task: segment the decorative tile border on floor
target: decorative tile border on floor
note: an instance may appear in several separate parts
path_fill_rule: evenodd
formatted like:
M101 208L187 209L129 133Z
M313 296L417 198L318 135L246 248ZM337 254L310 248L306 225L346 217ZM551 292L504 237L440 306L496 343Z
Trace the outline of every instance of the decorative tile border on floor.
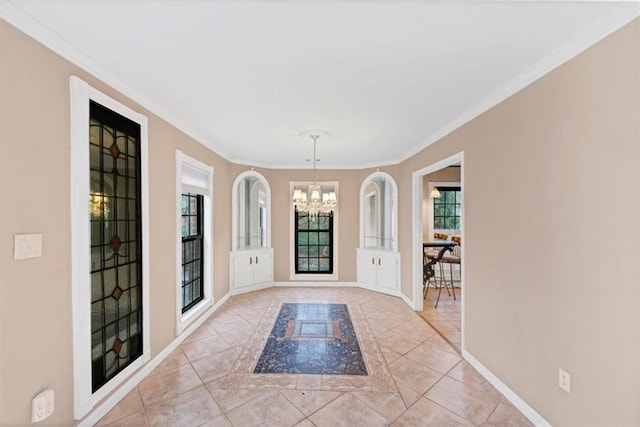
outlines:
M250 389L294 389L344 391L365 391L396 392L397 388L381 352L359 306L355 304L346 303L367 370L368 375L319 375L297 374L253 374L254 370L280 311L283 302L274 302L267 308L254 333L238 357L230 372L221 384L221 388ZM335 301L327 300L322 303L344 304L344 301Z

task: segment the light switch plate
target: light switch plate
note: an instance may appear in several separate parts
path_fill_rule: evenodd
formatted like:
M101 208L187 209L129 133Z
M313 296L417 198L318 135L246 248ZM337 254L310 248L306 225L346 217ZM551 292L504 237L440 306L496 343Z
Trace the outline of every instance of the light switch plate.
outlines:
M14 235L14 259L17 260L40 257L42 254L42 234L39 233L35 234L18 234Z

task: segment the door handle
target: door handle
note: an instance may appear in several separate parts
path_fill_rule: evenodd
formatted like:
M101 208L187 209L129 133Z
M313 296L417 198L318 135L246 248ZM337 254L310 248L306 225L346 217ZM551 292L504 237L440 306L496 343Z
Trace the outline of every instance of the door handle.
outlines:
M253 259L251 256L249 260L250 265L254 264L253 263Z
M258 264L259 260L258 256L256 256L256 260L255 263Z
M372 257L372 265L375 265L375 257Z
M381 263L381 258L378 258L378 264L380 267Z

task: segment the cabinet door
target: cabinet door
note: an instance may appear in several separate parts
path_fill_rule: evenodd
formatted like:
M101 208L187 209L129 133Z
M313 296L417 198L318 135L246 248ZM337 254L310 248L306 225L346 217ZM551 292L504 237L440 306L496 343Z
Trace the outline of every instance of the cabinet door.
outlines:
M253 265L254 267L254 284L268 283L273 281L273 258L271 250L267 250L263 251L255 252L254 257Z
M233 285L235 289L252 285L254 280L254 267L253 263L254 255L251 253L232 253L233 261Z
M376 276L377 258L376 253L370 252L358 251L358 263L357 268L358 282L363 284L372 285L376 285Z
M398 289L398 258L396 252L379 252L377 255L377 286L388 289Z

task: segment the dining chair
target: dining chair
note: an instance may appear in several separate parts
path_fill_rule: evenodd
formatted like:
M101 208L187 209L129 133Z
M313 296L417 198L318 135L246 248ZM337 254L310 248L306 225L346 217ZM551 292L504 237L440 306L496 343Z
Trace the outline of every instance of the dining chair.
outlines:
M436 265L439 273L429 278L426 271L429 259L437 259L440 251L440 248L429 248L424 250L423 255L423 300L427 296L429 287L432 285L436 288L440 289L444 286L449 296L451 294L448 289L444 272L439 259L433 267L435 272ZM434 240L448 240L449 236L447 234L439 233L434 233Z
M443 256L440 262L443 264L449 264L450 280L451 285L455 300L454 280L454 276L453 271L455 265L460 266L461 264L461 246L462 242L461 237L457 236L452 236L450 240L456 243L452 253L448 253Z

